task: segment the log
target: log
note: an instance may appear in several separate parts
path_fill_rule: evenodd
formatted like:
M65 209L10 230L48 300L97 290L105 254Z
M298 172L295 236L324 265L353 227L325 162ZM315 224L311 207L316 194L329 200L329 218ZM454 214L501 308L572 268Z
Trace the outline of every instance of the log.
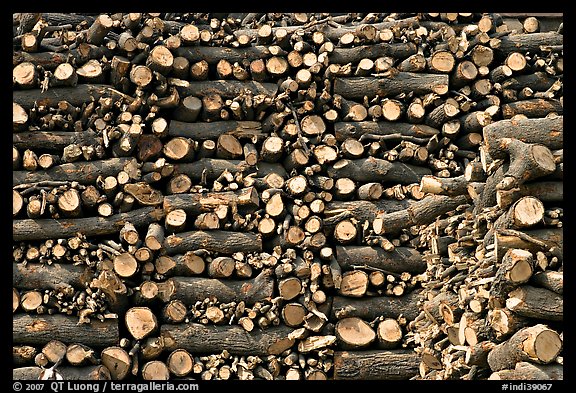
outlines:
M149 307L133 307L126 311L124 317L124 321L128 331L134 339L141 340L156 332L159 325L156 316Z
M124 169L126 165L132 165L136 160L132 158L110 158L110 159L91 161L87 162L67 163L56 166L44 171L13 171L13 185L18 185L26 183L33 183L45 181L67 181L71 182L75 181L84 184L93 184L99 176L106 177L111 176L115 176Z
M13 237L14 241L30 240L43 240L53 238L72 237L78 233L82 233L86 236L97 236L113 234L119 232L126 222L130 222L136 227L146 226L153 222L161 220L164 214L162 209L156 209L153 207L146 207L125 213L121 213L107 217L95 217L71 219L62 219L58 220L48 219L25 219L13 221Z
M334 354L334 379L339 380L355 379L370 380L408 380L419 374L418 372L420 361L419 357L415 352L407 350L382 351L376 350L363 351L336 351Z
M86 267L74 265L55 263L49 266L39 263L18 263L13 265L13 284L16 288L29 290L38 289L53 289L71 295L77 289L85 288L91 279L92 272Z
M448 75L440 74L430 74L403 72L399 72L383 78L363 77L335 78L334 82L334 94L338 94L347 99L358 100L362 100L365 95L370 99L377 96L381 97L394 96L403 93L413 92L413 94L422 95L429 93L435 93L442 96L448 92Z
M261 133L261 123L254 121L237 121L233 120L227 121L218 121L206 123L183 122L171 119L168 132L168 136L190 138L194 140L201 141L212 139L217 139L222 135L231 135L237 138L243 138L264 137L265 135Z
M249 305L272 298L274 291L274 282L270 270L265 269L259 274L255 278L246 280L228 279L218 279L199 277L173 277L167 281L167 288L162 296L164 301L173 300L179 300L187 304L191 305L198 301L202 301L206 298L212 296L216 297L221 303L228 303L234 301L238 302L243 301Z
M555 360L562 348L562 342L557 332L542 324L538 324L533 326L522 328L506 341L495 346L490 352L487 359L491 370L496 371L507 369L513 369L517 362L528 361L539 364L548 364Z
M423 176L431 174L430 169L399 162L392 162L372 157L363 159L351 160L344 159L337 162L333 165L329 167L327 172L330 177L337 178L342 178L346 177L356 181L365 182L395 182L403 184L419 183Z
M176 56L180 56L186 58L192 63L204 60L211 65L216 65L222 58L232 64L236 62L241 63L245 60L252 61L260 59L266 59L273 56L268 47L263 45L254 45L256 46L251 46L239 48L203 46L183 46L175 50Z
M72 105L79 107L86 103L107 97L117 100L126 100L130 103L132 98L116 90L111 86L99 84L80 84L74 87L62 87L49 89L43 92L39 89L17 90L13 92L13 101L19 104L24 108L28 110L37 105L42 105L48 107L56 107L59 101L65 100Z
M560 295L564 294L563 293L563 271L544 270L546 271L535 273L531 278L529 282L539 287L545 288L554 292Z
M337 201L329 203L324 210L325 218L323 221L325 225L330 225L342 219L349 218L354 218L361 222L367 221L372 222L380 214L390 213L408 208L414 202L406 199L400 201L394 200L381 200L372 202L368 201L349 201L343 202Z
M402 328L396 319L390 318L386 318L379 323L376 330L378 343L378 347L382 349L394 349L400 347L403 336Z
M70 342L79 343L91 347L101 347L115 345L119 340L119 332L118 321L114 319L108 319L103 322L97 320L93 320L88 324L78 324L78 318L59 314L36 316L25 314L16 314L13 318L13 344L44 345L52 340L59 340L63 342Z
M512 34L501 38L497 47L493 49L500 55L504 56L512 52L528 53L526 52L535 53L541 52L540 51L541 46L552 45L562 45L563 41L563 35L556 32L542 32L540 33L518 34Z
M67 145L76 144L80 146L96 146L102 144L102 140L93 130L88 130L81 132L53 131L29 132L13 133L13 144L16 148L23 149L39 150L55 152L61 152Z
M391 233L395 233L404 228L408 228L415 225L423 225L431 223L439 216L457 208L459 206L467 203L467 196L461 195L454 197L439 195L429 195L423 199L413 203L406 209L387 214L383 213L379 214L372 224L375 234Z
M546 228L542 229L531 229L522 231L522 232L509 229L499 229L494 232L494 244L497 258L499 261L509 248L526 249L534 254L539 251L546 252L552 252L554 256L561 257L563 252L563 232L562 228Z
M268 96L273 96L277 93L278 85L271 83L263 83L251 81L217 80L212 80L208 81L197 81L193 82L179 81L176 87L180 96L188 96L192 95L198 97L203 97L210 94L218 94L224 99L228 98L232 99L241 94L243 90L247 89L254 94L262 94ZM20 103L17 99L13 100Z
M197 181L201 180L204 170L206 179L211 180L217 179L226 169L232 173L249 171L253 173L253 169L243 161L206 158L190 163L179 164L175 165L174 173L175 175L183 173L187 175L193 180ZM287 177L286 171L280 164L259 163L256 173L256 177L263 177L273 172L285 178Z
M417 51L416 45L410 42L405 43L380 43L369 45L362 45L349 48L345 48L339 47L334 49L328 56L329 64L339 64L356 63L363 59L376 59L385 56L389 56L398 59L405 59L410 56L415 54Z
M563 116L555 116L551 117L534 119L507 119L494 122L484 127L483 132L484 140L488 148L488 152L492 158L503 158L504 153L499 149L498 140L504 138L513 138L525 143L532 144L540 144L545 146L552 150L562 149L563 145Z
M167 255L172 255L185 252L189 250L200 249L231 254L235 252L257 252L262 250L262 241L260 235L248 233L221 231L191 231L169 236L164 240L164 249Z
M336 246L336 256L338 263L342 268L347 270L362 267L370 267L383 270L387 272L399 273L406 272L418 274L423 273L426 269L426 263L422 256L422 254L415 249L407 247L395 247L394 251L388 252L379 247L359 246Z
M421 295L421 291L415 290L403 296L397 297L384 297L376 296L357 299L353 299L349 297L334 296L332 305L330 318L340 319L347 317L356 317L371 321L381 316L392 318L398 318L401 314L409 321L414 320L420 312L418 304Z
M355 350L367 347L376 340L376 333L370 326L370 325L360 318L354 317L340 319L335 326L335 334L338 340L338 347L345 349L353 349Z
M551 321L563 321L563 296L545 288L540 288L529 285L523 285L518 288L510 292L506 301L506 307L519 315L540 320Z
M494 372L488 377L488 380L564 380L563 375L563 365L558 364L540 365L529 362L517 362L513 369L507 369Z
M334 131L337 140L341 142L349 138L358 139L367 134L373 135L386 136L391 139L402 140L402 137L413 137L426 139L441 132L437 129L426 125L395 122L371 122L365 121L363 122L338 122L334 124Z
M174 325L165 324L161 326L161 336L165 342L164 351L173 351L177 349L184 349L191 353L218 353L225 349L232 354L258 356L277 355L294 345L295 340L287 336L294 330L286 326L271 327L264 330L255 330L249 333L239 326L231 326L205 325L194 323Z
M129 355L123 348L116 346L111 346L102 350L101 355L101 359L102 365L106 367L110 371L111 379L114 380L122 380L129 374L131 367L131 359Z
M65 366L59 367L54 371L64 380L72 381L111 380L111 374L107 367L100 365L78 367L74 366ZM14 368L12 372L12 380L39 380L43 375L47 375L47 370L40 367L29 366L29 367ZM78 385L69 382L67 386L73 389L78 389L86 385L80 383ZM49 379L54 379L53 377Z
M531 196L539 200L544 203L563 203L563 182L557 181L535 181L521 184L518 188L514 188L510 190L496 190L496 200L497 204L501 209L505 209L523 197Z

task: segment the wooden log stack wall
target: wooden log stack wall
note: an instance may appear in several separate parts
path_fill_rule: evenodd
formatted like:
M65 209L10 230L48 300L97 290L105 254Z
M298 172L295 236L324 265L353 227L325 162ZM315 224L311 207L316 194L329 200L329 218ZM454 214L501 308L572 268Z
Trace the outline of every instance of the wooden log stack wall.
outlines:
M21 13L13 17L13 377L18 380L43 378L137 380L188 378L200 380L313 379L563 379L563 15L538 16L484 13L374 13L342 14L288 13L147 13L87 14Z

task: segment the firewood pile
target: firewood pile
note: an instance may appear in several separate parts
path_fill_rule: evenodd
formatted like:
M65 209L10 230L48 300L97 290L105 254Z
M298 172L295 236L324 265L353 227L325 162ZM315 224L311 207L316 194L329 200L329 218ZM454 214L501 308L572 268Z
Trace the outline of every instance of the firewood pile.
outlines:
M427 379L563 379L563 16L485 14L155 13L82 14L26 13L13 14L13 379L214 380Z

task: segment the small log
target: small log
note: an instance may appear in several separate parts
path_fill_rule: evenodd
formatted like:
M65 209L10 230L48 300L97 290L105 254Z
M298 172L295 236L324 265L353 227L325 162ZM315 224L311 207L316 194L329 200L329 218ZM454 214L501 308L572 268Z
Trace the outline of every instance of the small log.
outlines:
M514 288L528 281L533 274L534 266L533 254L528 251L521 249L509 249L503 257L500 265L496 273L495 278L490 290L490 296L496 298L499 302L501 307L504 306L506 295Z
M496 371L513 368L518 362L527 361L540 364L547 364L552 362L559 354L562 348L562 342L558 334L553 330L542 324L532 326L521 329L506 341L495 346L490 352L487 359L491 370Z
M78 324L78 317L55 314L51 315L34 316L26 314L16 314L13 318L13 344L44 345L51 340L59 340L63 342L69 342L80 343L92 347L98 347L114 345L119 341L118 321L109 319L102 322L93 319L89 324Z
M420 359L416 352L405 350L384 351L374 350L369 350L367 351L336 351L334 355L334 379L340 380L351 379L376 380L407 380L412 378L418 374Z
M178 349L184 349L192 353L218 353L225 349L231 353L256 356L278 355L293 345L296 340L289 338L289 334L294 329L284 326L271 327L265 330L245 331L241 326L232 326L204 325L195 323L173 325L165 324L161 326L161 336L165 342L164 351L172 351Z

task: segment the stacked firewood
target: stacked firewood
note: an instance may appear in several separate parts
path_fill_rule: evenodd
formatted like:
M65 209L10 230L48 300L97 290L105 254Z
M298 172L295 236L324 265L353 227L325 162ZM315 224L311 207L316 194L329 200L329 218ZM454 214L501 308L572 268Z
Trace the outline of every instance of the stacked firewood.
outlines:
M100 14L14 13L13 46L13 375L15 379L267 379L562 379L563 297L563 43L562 18L466 13L413 14L219 13L132 13Z

